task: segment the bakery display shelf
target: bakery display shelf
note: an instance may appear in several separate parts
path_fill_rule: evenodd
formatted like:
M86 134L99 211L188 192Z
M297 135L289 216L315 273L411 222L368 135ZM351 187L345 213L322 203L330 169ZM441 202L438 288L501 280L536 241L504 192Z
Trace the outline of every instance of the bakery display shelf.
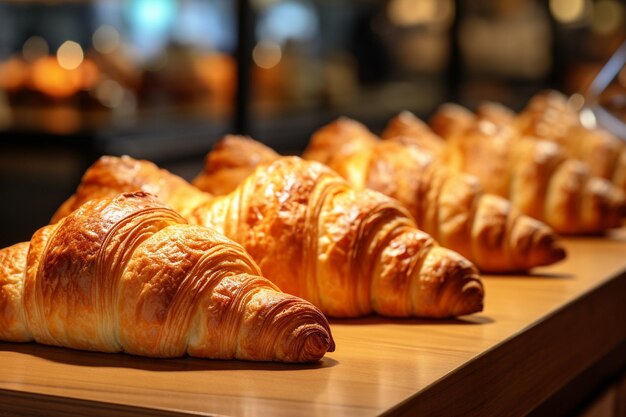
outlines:
M619 230L606 237L569 238L564 240L569 255L567 260L554 266L535 269L531 275L485 275L485 309L482 313L449 320L388 319L374 316L353 320L330 320L337 347L318 364L296 365L207 360L188 358L157 360L122 354L103 354L30 344L0 343L0 415L62 415L179 416L183 415L284 416L343 416L408 415L521 416L527 414L626 342L626 230Z

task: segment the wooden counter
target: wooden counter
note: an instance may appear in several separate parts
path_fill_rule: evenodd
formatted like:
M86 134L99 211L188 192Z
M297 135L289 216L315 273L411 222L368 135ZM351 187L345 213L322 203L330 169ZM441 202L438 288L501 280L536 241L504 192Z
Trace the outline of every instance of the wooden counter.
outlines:
M126 355L90 353L30 344L0 343L0 415L32 414L34 409L45 415L224 415L247 416L372 416L388 412L395 415L470 415L508 416L525 415L590 366L626 342L626 230L607 238L566 239L569 259L553 267L539 269L531 276L488 276L484 278L486 290L486 310L482 313L451 321L391 320L375 317L353 320L335 320L331 323L338 350L329 354L318 365L304 366L191 359L154 360Z

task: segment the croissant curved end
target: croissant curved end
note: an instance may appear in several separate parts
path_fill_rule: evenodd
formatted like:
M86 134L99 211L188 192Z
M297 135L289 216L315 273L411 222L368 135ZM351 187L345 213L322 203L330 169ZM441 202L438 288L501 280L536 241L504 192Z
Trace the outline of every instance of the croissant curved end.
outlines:
M567 257L566 249L562 246L559 240L552 234L546 234L541 237L535 248L535 250L531 257L535 260L534 265L538 266L549 265L561 261Z
M329 330L318 324L308 324L299 328L298 331L301 335L301 346L296 362L314 362L320 360L326 352L333 352L335 349L335 344Z
M459 316L482 311L484 307L483 303L484 297L484 291L483 286L478 278L468 278L461 287L460 292L461 296L457 300L457 301L452 308L452 314L455 316Z
M335 349L335 345L327 319L319 310L315 309L306 314L299 320L295 320L293 324L294 326L291 332L292 337L286 340L285 348L285 352L291 352L286 361L301 362L315 362L320 360L326 352L333 352Z
M452 317L475 313L483 310L484 297L485 291L478 272L474 265L461 256L447 250L448 256L448 268L449 274L444 282L441 291L441 305L446 307L439 311L438 317Z
M326 352L331 352L335 350L335 345L328 320L318 308L305 301L293 296L287 296L281 303L284 309L266 323L268 334L271 339L283 341L277 351L278 359L282 362L292 362L296 363L315 362L319 361Z

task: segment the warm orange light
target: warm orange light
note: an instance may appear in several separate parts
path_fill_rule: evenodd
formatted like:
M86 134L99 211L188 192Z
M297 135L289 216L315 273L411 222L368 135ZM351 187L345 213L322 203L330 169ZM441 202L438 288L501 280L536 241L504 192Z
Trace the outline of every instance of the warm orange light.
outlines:
M87 90L91 89L96 85L100 78L100 71L97 65L90 59L86 58L77 69L81 75L81 85L82 89Z
M399 26L408 26L426 23L431 23L435 18L437 5L435 0L394 0L388 4L388 15L391 21Z
M454 17L454 3L449 0L392 0L387 7L387 15L390 21L395 25L402 27L430 24L439 24L450 25Z
M209 55L198 57L193 61L194 71L201 83L213 94L227 100L233 96L235 89L236 81L235 77L236 71L236 63L232 57L225 54L214 53Z
M47 108L46 111L41 114L40 120L45 130L58 134L69 134L80 128L81 120L80 111L73 107L61 105L55 105Z
M46 57L39 59L33 63L31 71L31 82L34 89L38 90L47 95L57 98L63 98L71 96L81 89L81 75L80 71L74 70L69 70L62 68L54 57Z
M24 61L17 57L13 57L4 62L0 62L0 89L9 90L17 90L23 87L28 77L28 66Z

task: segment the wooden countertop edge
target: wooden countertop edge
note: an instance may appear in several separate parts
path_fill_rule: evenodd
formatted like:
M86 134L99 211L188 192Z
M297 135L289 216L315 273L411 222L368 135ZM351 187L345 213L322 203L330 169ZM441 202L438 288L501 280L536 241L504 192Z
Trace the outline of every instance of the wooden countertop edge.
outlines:
M141 407L105 402L96 401L44 394L18 391L6 389L0 389L0 402L2 406L0 414L15 417L27 416L72 417L84 417L86 412L91 417L134 417L138 416L147 417L187 417L191 415L204 416L221 416L216 414L181 412L174 410Z
M626 303L623 298L626 293L626 269L524 329L468 362L386 412L385 416L450 416L454 415L473 416L521 416L526 415L576 376L606 355L626 340Z
M207 412L188 410L178 410L170 408L148 407L106 401L102 401L33 392L26 392L10 389L0 388L0 416L23 417L43 416L48 417L106 417L114 416L119 417L186 417L195 416L228 417L232 415L219 412ZM334 411L345 411L346 407L326 404L319 409L326 415L334 415ZM276 417L282 417L302 415L296 410L286 408L272 415ZM360 408L362 412L375 413L374 409L366 407L349 407L353 412L358 413ZM299 404L304 407L309 404Z

